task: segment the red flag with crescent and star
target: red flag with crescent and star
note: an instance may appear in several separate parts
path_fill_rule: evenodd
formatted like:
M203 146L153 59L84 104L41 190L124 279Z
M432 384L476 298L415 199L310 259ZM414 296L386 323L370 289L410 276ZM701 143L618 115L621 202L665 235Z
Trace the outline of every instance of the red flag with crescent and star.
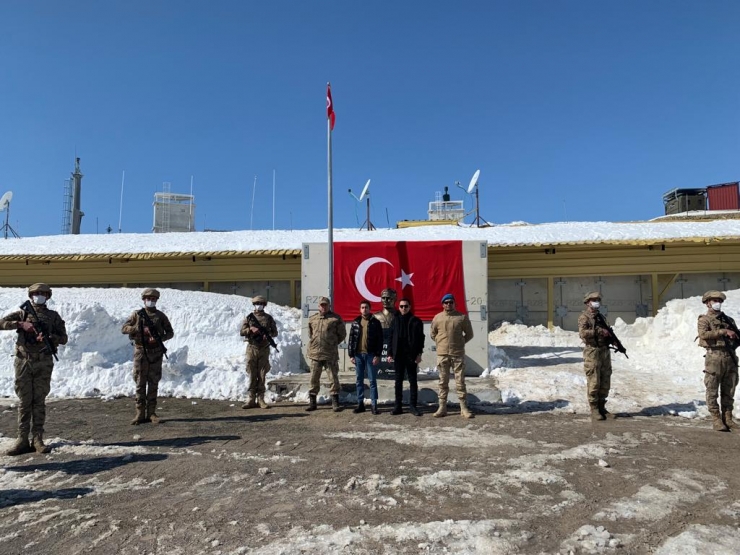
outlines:
M327 116L329 120L330 126L330 130L333 131L335 123L335 115L333 107L333 103L330 84L327 84Z
M461 241L388 241L384 242L334 242L334 295L333 310L347 320L352 319L359 315L359 303L364 299L371 301L373 313L382 308L380 295L384 288L396 289L397 301L405 297L411 301L413 313L424 321L431 321L435 315L443 310L441 300L445 294L450 293L455 297L457 310L467 314L465 295L462 245Z

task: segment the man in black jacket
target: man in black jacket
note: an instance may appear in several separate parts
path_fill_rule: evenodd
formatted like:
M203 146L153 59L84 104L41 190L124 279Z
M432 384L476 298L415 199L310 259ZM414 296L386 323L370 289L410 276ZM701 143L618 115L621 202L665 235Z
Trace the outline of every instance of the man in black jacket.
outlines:
M355 365L356 375L356 388L358 400L358 405L353 412L360 413L365 411L364 400L364 381L366 369L370 383L371 397L371 410L374 415L379 414L377 407L378 392L377 383L377 367L383 347L383 332L381 323L372 315L370 301L362 300L360 304L360 315L351 323L348 345L348 352L351 362Z
M410 387L410 397L409 408L411 413L417 416L421 416L421 412L417 409L418 393L417 377L418 369L418 364L421 360L424 346L423 322L411 312L411 300L404 298L399 302L400 315L394 319L392 338L390 346L390 354L395 368L395 406L391 414L395 415L402 414L403 380L407 374Z

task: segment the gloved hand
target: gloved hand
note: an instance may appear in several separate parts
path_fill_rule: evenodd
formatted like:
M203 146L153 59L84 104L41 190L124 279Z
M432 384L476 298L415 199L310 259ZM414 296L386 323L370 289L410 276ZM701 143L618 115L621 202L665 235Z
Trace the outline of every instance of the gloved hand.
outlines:
M36 333L33 323L26 321L22 321L24 322L18 322L18 329L20 329L28 333Z

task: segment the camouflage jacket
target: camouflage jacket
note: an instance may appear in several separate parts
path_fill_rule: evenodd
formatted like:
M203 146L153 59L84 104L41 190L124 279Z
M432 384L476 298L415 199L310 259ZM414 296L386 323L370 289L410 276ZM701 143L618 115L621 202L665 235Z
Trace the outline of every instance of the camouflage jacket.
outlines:
M708 312L699 316L697 324L698 332L699 346L710 349L715 348L730 349L734 350L738 345L737 340L734 341L725 335L724 330L731 329L730 324L720 321L720 314ZM724 314L724 317L734 325L734 320Z
M437 355L465 356L465 344L473 338L473 332L472 325L467 315L455 310L449 312L443 311L437 314L433 319L430 329L430 337L436 344L436 351Z
M329 310L326 314L316 313L309 318L308 327L309 342L307 352L307 358L314 360L319 360L334 361L338 360L338 346L346 337L346 330L345 323L339 315Z
M56 311L49 309L44 305L33 305L39 319L48 331L51 341L55 347L67 344L68 339L65 322ZM29 333L18 330L18 336L16 342L16 351L32 353L40 353L45 347L44 343L37 341L37 334ZM28 321L33 323L33 318L31 314L22 310L18 310L3 317L0 321L0 329L5 330L17 330L18 322ZM49 352L48 356L52 357Z
M261 333L252 333L250 323L251 317L254 317L269 334L273 338L277 336L278 332L274 318L270 314L263 312L255 311L246 318L241 325L240 334L247 341L250 346L255 346L259 348L269 348L269 342L265 336Z
M139 315L138 310L131 314L131 315L123 325L121 330L123 334L127 334L134 343L137 349L146 346L146 350L156 351L160 350L160 346L156 343L151 343L143 344L142 332L143 328L147 326L146 320ZM168 340L174 337L174 332L170 322L166 315L156 308L152 309L146 308L146 312L163 342Z
M590 309L586 308L579 317L578 322L578 326L579 336L586 346L593 347L607 347L611 342L611 337L602 335L598 330L601 329L607 329L597 324L595 314ZM604 322L609 323L604 316Z

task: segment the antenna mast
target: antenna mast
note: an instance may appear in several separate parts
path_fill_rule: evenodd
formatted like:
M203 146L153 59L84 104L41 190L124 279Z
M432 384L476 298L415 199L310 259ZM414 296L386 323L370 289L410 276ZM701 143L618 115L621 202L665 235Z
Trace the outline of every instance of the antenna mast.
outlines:
M9 230L13 237L20 238L20 237L15 231L9 223L9 208L11 199L13 195L12 191L7 191L0 199L0 211L5 210L6 213L5 218L5 222L2 227L4 234L4 238L7 239Z
M370 179L368 179L359 197L355 196L349 188L349 194L359 202L366 198L366 206L367 214L365 222L361 225L359 229L361 230L366 227L367 231L375 230L376 228L372 223L370 217L370 196L369 191Z

